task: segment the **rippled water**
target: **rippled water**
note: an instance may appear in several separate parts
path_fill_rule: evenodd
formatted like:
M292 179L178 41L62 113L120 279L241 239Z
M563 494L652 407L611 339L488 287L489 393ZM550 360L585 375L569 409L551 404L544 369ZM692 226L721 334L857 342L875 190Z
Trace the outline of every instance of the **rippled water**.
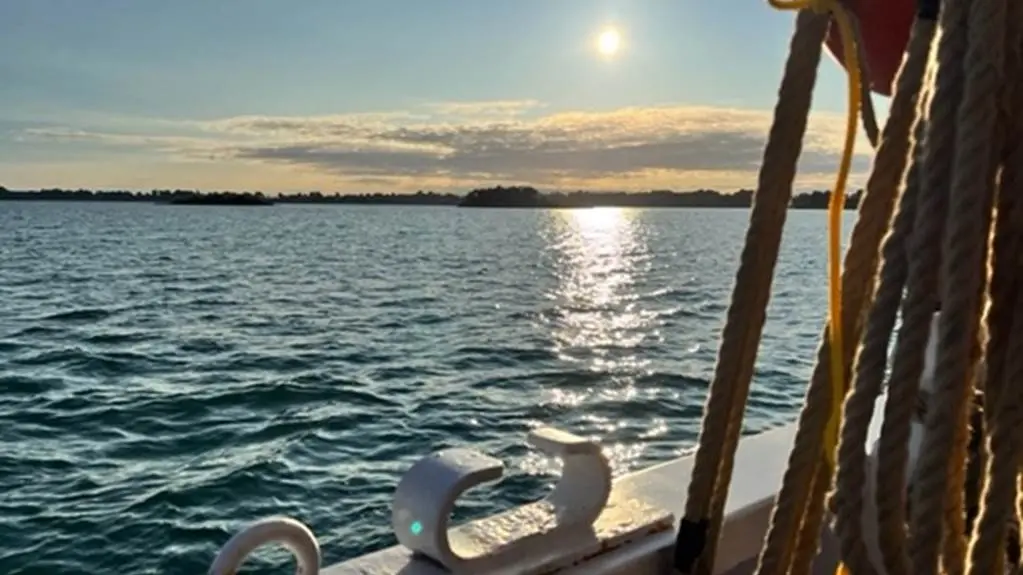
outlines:
M0 574L125 573L191 574L204 572L217 548L243 523L268 514L287 513L307 522L319 536L329 563L389 544L389 497L401 472L421 454L459 444L487 451L509 463L508 478L497 487L468 501L461 516L474 516L540 496L551 480L552 463L530 451L523 440L529 427L546 422L605 442L617 474L678 455L693 446L748 215L744 210L646 210L503 211L410 207L280 206L250 209L122 204L0 202ZM792 419L801 398L826 305L824 212L791 212L747 421L749 433ZM270 554L250 566L253 573L281 573L282 555Z

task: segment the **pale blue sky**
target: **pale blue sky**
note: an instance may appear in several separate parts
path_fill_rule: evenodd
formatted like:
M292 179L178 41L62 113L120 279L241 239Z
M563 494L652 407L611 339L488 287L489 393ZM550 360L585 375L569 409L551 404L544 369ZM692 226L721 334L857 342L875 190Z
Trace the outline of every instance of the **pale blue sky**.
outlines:
M791 28L792 14L775 12L758 0L198 0L0 0L0 184L10 187L69 186L146 188L168 186L296 190L314 188L354 191L427 187L453 189L494 181L524 181L547 187L739 186L750 180L775 94ZM822 67L815 109L821 113L806 177L828 180L845 93L844 74L829 58ZM623 38L622 51L611 59L598 56L594 38L605 26L616 26Z

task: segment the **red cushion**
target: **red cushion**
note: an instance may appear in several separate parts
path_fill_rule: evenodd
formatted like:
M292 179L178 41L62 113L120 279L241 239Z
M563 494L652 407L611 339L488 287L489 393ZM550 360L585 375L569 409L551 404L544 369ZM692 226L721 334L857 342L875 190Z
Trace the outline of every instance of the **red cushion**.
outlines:
M916 2L912 0L851 0L844 3L858 18L868 66L870 86L873 91L886 96L890 96L894 77L900 67L904 51L908 42L911 27L916 11ZM844 62L841 33L833 19L826 41L826 45L833 56L844 66Z

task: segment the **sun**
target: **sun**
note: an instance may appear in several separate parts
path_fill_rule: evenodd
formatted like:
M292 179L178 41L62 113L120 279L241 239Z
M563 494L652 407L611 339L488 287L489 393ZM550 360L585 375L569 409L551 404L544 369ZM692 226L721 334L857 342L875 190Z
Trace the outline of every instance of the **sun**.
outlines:
M600 54L605 57L611 57L617 54L621 46L621 34L616 28L608 27L603 30L598 36L597 41L597 49Z

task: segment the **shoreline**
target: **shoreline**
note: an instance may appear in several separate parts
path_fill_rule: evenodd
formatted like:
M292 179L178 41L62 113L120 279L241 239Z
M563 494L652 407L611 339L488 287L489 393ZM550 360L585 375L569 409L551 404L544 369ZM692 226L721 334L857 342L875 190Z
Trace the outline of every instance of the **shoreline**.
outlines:
M282 205L351 205L406 206L525 209L561 209L605 207L626 208L710 208L718 209L739 208L748 209L752 204L753 191L746 189L725 193L714 190L700 190L680 192L661 190L646 192L560 192L542 193L531 187L500 187L477 189L465 194L427 192L421 191L416 193L324 194L320 192L275 195L258 192L202 192L190 190L155 190L143 192L121 190L107 191L50 189L15 191L0 187L0 201L21 201L151 203L167 205L223 206ZM790 209L826 209L830 200L830 191L814 191L792 195ZM845 209L856 209L863 191L858 190L846 196Z

